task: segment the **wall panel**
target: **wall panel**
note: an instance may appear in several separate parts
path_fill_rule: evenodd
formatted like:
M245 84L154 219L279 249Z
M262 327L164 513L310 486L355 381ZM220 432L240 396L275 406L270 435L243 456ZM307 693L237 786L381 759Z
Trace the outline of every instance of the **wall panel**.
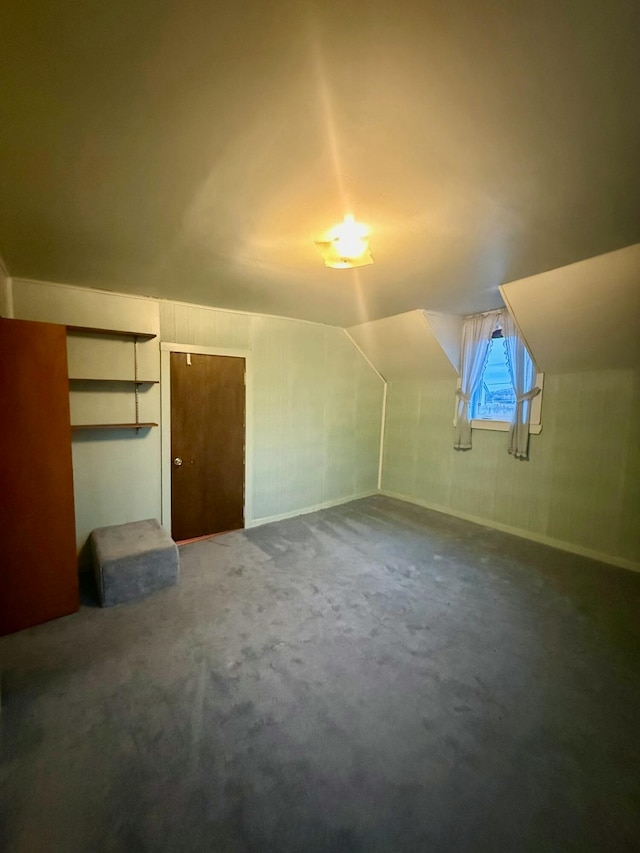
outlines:
M125 331L146 331L158 334L159 328L158 302L150 298L136 297L58 284L13 278L13 296L15 317L54 323L117 329Z
M254 396L254 446L254 515L256 519L293 512L298 509L349 498L376 489L383 384L344 334L336 328L266 317L254 317L252 347L255 354ZM358 429L359 423L365 430L365 439L361 444Z
M161 332L163 341L204 346L214 346L241 349L247 349L249 345L252 319L250 315L217 310L175 302L161 301L159 305Z
M455 383L446 381L391 383L389 387L382 489L438 508L580 548L623 561L640 564L640 450L640 373L630 370L609 370L545 376L542 433L531 437L529 462L519 462L507 453L507 433L473 430L473 449L468 452L454 451L452 421Z

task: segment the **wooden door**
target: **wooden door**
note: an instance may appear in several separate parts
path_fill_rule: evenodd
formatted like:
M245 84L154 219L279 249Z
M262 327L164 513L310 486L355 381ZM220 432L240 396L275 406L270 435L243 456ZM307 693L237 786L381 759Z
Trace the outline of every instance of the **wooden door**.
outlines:
M244 527L244 516L245 362L242 358L179 353L172 352L170 363L171 387L172 529L173 538L177 541Z
M66 330L64 326L14 320L0 319L0 447L2 451L0 466L0 634L7 634L78 610L79 604L76 547L66 343Z

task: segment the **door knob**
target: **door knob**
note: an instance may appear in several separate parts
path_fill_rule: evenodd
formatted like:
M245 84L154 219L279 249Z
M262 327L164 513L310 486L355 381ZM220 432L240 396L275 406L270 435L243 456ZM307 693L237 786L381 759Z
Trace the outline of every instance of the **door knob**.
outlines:
M178 467L182 466L183 462L183 461L180 457L176 457L173 461L174 466Z

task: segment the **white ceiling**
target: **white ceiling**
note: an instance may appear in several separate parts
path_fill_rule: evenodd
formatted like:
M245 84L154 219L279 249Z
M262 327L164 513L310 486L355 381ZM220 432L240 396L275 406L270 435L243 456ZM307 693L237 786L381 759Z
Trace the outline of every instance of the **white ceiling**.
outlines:
M640 3L623 0L461 0L447 3L430 0L225 0L83 0L4 0L0 19L0 250L12 275L73 283L350 326L419 308L458 315L501 305L498 285L640 242L640 112L636 107L640 81ZM356 270L326 270L312 241L349 211L370 226L374 265Z

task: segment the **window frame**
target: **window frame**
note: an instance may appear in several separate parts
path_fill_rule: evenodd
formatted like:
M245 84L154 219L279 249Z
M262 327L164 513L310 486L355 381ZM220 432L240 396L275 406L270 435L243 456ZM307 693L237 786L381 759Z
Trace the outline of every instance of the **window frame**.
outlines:
M531 412L529 428L529 434L539 434L542 430L541 413L542 415L542 401L544 389L544 373L536 372L535 377L535 386L540 389L540 393L535 396L531 401ZM486 430L506 432L510 430L511 425L510 421L502 420L476 419L475 418L470 421L472 429ZM501 325L499 323L492 336L494 338L503 338ZM454 413L453 425L457 426L457 413L458 403L456 398ZM461 388L461 378L459 375L456 386L458 390Z

